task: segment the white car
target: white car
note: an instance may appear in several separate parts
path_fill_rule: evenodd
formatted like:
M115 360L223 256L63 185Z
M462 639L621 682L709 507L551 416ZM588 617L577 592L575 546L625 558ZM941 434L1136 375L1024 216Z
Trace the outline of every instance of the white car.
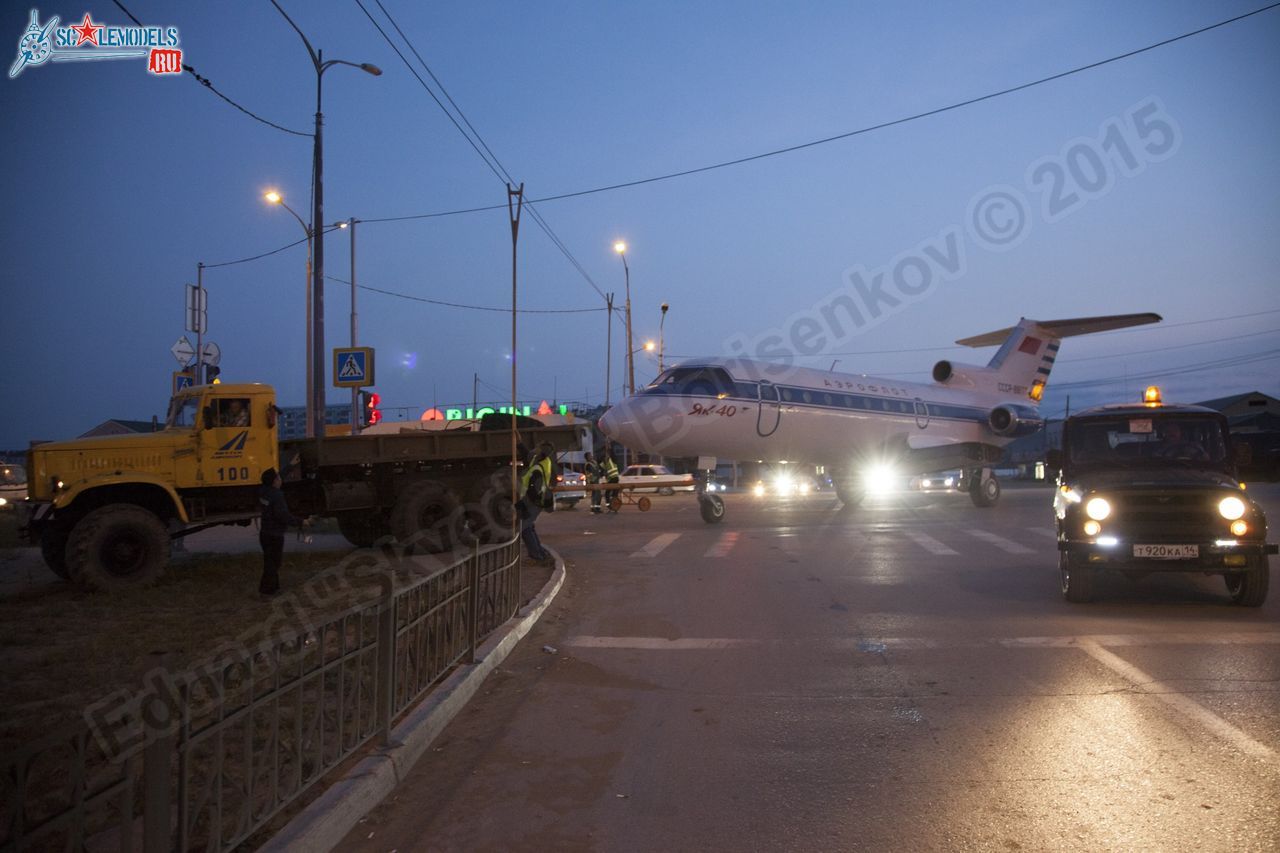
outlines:
M676 491L693 492L695 488L691 475L678 475L661 465L644 464L627 466L620 476L620 483L626 486L636 486L628 491L641 492L656 492L661 495L671 495Z
M2 464L0 468L0 510L12 510L16 504L25 500L27 496L27 489L26 474L24 466L20 464Z

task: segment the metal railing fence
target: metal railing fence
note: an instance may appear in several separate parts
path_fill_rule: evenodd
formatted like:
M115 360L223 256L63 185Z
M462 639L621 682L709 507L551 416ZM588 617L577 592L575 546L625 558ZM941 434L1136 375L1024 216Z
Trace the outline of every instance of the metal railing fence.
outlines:
M144 691L122 702L109 727L80 722L32 743L4 760L0 788L0 853L32 850L227 851L244 842L321 778L374 739L387 746L393 722L458 665L474 661L478 642L514 615L519 606L520 539L481 549L426 577L343 612L320 625L218 656L216 662L182 674L150 673Z

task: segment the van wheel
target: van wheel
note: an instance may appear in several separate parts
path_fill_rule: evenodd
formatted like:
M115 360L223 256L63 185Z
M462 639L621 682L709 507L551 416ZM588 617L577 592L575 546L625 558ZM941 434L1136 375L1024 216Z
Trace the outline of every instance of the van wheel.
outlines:
M1269 581L1269 564L1267 556L1262 555L1249 558L1249 564L1245 571L1223 575L1232 604L1249 607L1259 607L1264 603L1268 595Z
M709 524L713 524L721 522L725 515L725 508L723 500L718 495L705 494L699 497L699 507L701 515L704 521Z
M391 532L401 544L410 547L419 547L427 553L436 553L450 550L462 540L462 512L456 498L438 483L424 481L411 484L405 487L395 505L390 520Z
M102 507L91 512L73 528L67 540L66 551L67 565L70 575L87 586L106 592L122 591L150 586L163 574L170 552L170 537L165 524L152 512L134 505L115 504Z
M1078 603L1087 603L1093 600L1096 574L1096 570L1086 565L1071 556L1069 552L1059 551L1059 563L1062 594L1067 602Z

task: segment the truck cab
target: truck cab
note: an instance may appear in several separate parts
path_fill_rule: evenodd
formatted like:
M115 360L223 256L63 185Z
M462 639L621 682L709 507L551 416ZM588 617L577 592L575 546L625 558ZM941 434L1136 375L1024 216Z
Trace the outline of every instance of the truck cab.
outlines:
M41 546L46 563L59 575L105 589L151 582L167 562L171 525L178 527L252 518L262 471L277 466L276 415L273 389L261 384L218 384L187 388L172 398L164 427L156 432L38 444L28 451L28 497L24 527L30 539Z
M1219 412L1198 406L1165 404L1155 386L1147 389L1141 404L1110 405L1087 409L1068 418L1064 425L1061 451L1050 453L1049 464L1060 469L1054 501L1062 592L1067 601L1086 602L1094 597L1096 577L1100 571L1117 570L1133 578L1162 570L1222 575L1233 604L1256 607L1265 603L1269 582L1268 554L1276 553L1276 545L1267 544L1267 524L1263 509L1251 500L1238 478L1226 418Z

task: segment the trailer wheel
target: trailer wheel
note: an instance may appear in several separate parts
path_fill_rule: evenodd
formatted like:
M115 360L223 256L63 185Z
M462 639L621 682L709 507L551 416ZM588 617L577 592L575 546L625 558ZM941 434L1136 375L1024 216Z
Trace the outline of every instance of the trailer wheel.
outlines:
M61 527L51 525L42 532L40 541L41 553L45 563L57 576L65 580L70 580L71 576L67 564L67 534Z
M170 538L166 526L154 513L137 506L125 504L111 504L92 511L72 529L66 545L67 566L71 576L85 585L106 592L129 590L151 585L163 574L170 552Z
M462 539L462 511L456 498L439 484L434 482L425 481L411 484L404 489L396 503L391 516L391 532L402 545L421 548L429 554L450 550Z
M372 547L381 539L390 535L390 526L384 514L377 511L367 512L346 512L337 516L337 522L341 533L353 546L363 548Z

